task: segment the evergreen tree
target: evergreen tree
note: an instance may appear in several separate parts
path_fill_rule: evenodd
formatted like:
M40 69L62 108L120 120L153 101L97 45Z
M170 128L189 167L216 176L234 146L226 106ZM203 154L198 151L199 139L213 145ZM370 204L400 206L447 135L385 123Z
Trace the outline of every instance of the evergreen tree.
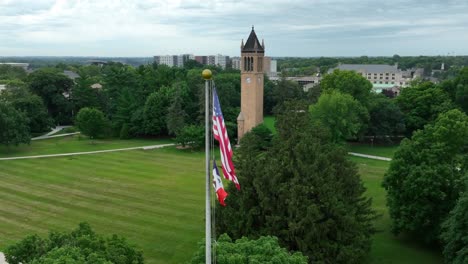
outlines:
M173 96L172 101L168 109L167 118L166 122L169 135L177 135L185 125L185 121L187 117L187 115L183 108L183 104L184 100L181 88L175 86L175 91Z
M370 238L374 231L372 224L375 214L371 208L371 201L364 196L365 189L357 173L356 166L347 159L345 150L332 143L324 130L312 124L307 111L297 111L307 106L290 102L285 104L277 119L278 134L273 140L272 147L265 152L260 149L262 137L248 132L241 141L241 146L236 155L236 165L241 191L237 191L232 183L227 187L229 195L226 200L228 207L217 209L217 232L225 232L236 239L242 236L255 237L267 234L277 236L281 244L286 245L288 249L300 251L309 258L309 262L330 263L361 263L370 248Z
M146 134L151 135L162 135L166 134L167 128L166 123L167 117L167 113L169 102L169 98L166 92L168 88L164 87L158 91L153 93L148 97L144 107L144 114L145 130Z

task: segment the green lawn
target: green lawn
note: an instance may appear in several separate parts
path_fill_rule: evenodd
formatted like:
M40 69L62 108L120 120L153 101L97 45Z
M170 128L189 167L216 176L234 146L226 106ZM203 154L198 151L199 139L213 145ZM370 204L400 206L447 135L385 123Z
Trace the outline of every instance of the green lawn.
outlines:
M422 264L443 263L441 253L433 249L425 248L411 240L406 238L394 236L390 230L391 220L388 213L385 200L385 191L381 186L382 179L384 174L388 168L390 162L384 161L374 160L350 156L349 158L358 164L359 172L367 189L367 193L373 200L373 207L381 216L376 222L376 226L379 231L374 237L371 251L369 257L369 263L390 264L416 264L420 263Z
M26 156L35 155L55 154L60 153L68 153L101 150L123 148L170 143L174 142L169 139L135 139L125 140L105 139L91 140L84 136L75 135L71 136L60 137L43 140L32 141L30 145L23 144L18 147L10 147L0 146L0 157Z
M75 228L80 221L87 221L99 232L107 234L116 233L126 237L144 251L146 263L182 263L190 258L197 248L197 244L204 235L204 170L202 154L194 154L169 148L149 151L140 150L61 158L55 158L7 161L0 161L0 202L0 250L9 244L33 233L44 235L51 229L62 230Z
M394 154L398 147L398 145L375 146L373 146L369 144L358 144L354 143L352 144L348 144L350 153L351 152L353 152L365 154L379 156L392 158Z
M273 133L274 134L276 134L275 121L275 117L273 116L265 116L264 119L263 124L270 129Z
M146 151L140 150L69 157L23 160L0 161L0 251L7 245L22 238L28 234L36 233L44 235L51 229L66 230L76 227L80 221L87 221L99 232L107 234L116 233L126 237L144 251L146 263L183 263L189 260L197 248L197 244L204 236L204 153L178 150L173 148ZM373 206L383 216L375 223L380 231L374 236L372 249L369 258L369 263L442 263L442 258L437 251L424 248L409 240L393 236L390 232L390 221L385 204L385 192L381 185L382 177L388 167L388 162L351 157L349 158L357 163L369 196L373 197ZM33 142L31 146L16 151L14 155L28 155L48 153L68 152L156 144L162 142L155 140L130 140L126 141L112 140L98 141L97 145L91 145L89 141L75 138L68 138Z

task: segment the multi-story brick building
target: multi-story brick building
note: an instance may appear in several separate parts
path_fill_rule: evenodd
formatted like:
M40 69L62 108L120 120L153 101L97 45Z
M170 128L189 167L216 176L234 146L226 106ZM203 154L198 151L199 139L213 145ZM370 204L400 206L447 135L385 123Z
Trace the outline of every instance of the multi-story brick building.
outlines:
M370 64L340 64L335 69L343 70L350 70L355 71L371 82L375 86L382 86L383 83L390 86L401 87L405 87L409 85L409 82L418 77L422 77L423 69L413 69L404 71L400 69L398 69L398 65L392 65ZM334 69L331 69L329 72L332 72Z

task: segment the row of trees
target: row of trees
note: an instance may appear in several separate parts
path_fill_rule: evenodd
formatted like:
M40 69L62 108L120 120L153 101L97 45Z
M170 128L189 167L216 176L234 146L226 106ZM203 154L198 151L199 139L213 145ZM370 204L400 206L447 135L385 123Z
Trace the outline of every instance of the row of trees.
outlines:
M399 68L403 69L418 68L423 68L425 74L429 76L433 70L440 70L443 62L445 65L445 71L443 72L437 73L439 78L446 79L452 78L460 69L468 65L468 56L400 56L396 54L391 57L370 57L366 56L343 58L324 57L312 58L278 58L278 66L280 71L290 76L298 76L311 75L319 72L323 74L327 73L328 70L335 67L340 63L351 64L386 64L393 65L398 63Z
M463 68L453 80L448 80L438 84L416 80L408 87L402 90L401 94L393 100L381 94L371 93L372 85L365 78L354 72L337 70L325 76L320 85L321 93L317 103L310 106L310 112L314 118L329 127L335 141L340 141L358 139L368 136L388 140L392 137L405 136L410 137L414 131L421 129L427 124L433 122L440 114L452 109L458 108L466 113L468 109L468 68Z
M84 108L94 109L103 113L108 127L102 135L126 138L148 136L177 136L181 143L193 142L194 137L199 137L193 133L200 131L200 126L203 116L204 92L203 81L201 77L202 65L190 64L184 68L172 68L162 65L147 65L136 68L118 63L111 63L102 67L92 65L73 68L80 76L73 81L64 74L61 64L54 68L42 68L28 75L21 69L11 67L3 71L8 81L8 88L0 97L0 101L24 113L29 118L29 133L36 134L46 131L56 124L74 124L80 110ZM240 110L240 72L214 68L216 85L223 109L224 117L233 141L237 134L236 118ZM284 80L274 84L267 79L265 87L265 112L271 114L275 106L286 99L301 98L305 96L300 86L296 83ZM28 143L25 141L20 141L16 143ZM28 109L24 109L27 101ZM22 70L23 74L15 73Z

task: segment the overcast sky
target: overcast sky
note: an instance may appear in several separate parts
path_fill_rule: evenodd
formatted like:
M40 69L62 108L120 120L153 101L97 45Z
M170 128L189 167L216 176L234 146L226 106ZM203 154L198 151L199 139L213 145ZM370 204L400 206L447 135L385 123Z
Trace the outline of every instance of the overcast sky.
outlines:
M240 41L247 38L253 24L259 38L265 40L266 53L271 56L309 56L412 55L468 55L468 0L382 0L378 1L360 0L267 0L263 1L225 0L140 0L136 1L96 0L67 1L63 0L0 0L0 56L50 55L55 56L146 56L170 54L191 53L198 55L214 54L239 55Z

